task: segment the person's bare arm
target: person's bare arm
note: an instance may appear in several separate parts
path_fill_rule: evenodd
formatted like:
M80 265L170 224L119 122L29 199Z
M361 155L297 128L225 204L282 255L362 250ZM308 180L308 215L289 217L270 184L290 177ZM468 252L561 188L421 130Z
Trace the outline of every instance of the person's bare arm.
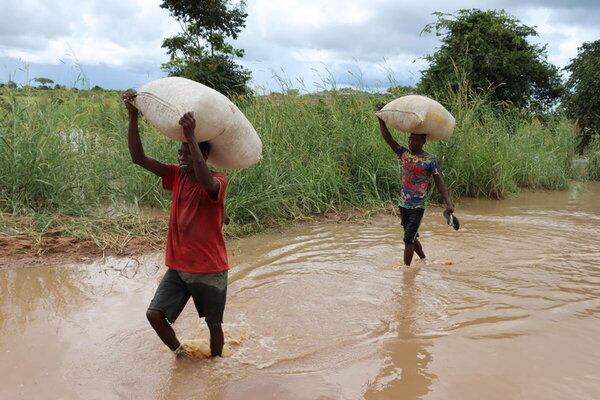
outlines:
M145 155L139 133L138 121L139 112L132 102L138 94L134 91L129 91L124 94L123 97L124 104L128 112L129 119L128 130L128 146L132 161L134 163L150 171L160 177L165 177L167 169L165 164L157 160Z
M196 122L191 112L187 112L180 119L179 123L183 128L184 135L188 143L193 162L195 176L199 184L209 193L213 200L218 197L220 186L220 182L214 178L212 173L208 167L201 152L195 137L194 132Z
M443 179L440 174L433 174L433 178L437 188L444 202L446 207L444 212L450 213L454 213L454 207L450 199L447 188Z
M386 142L395 153L398 153L402 148L393 138L384 121L378 116L379 123L381 132L383 137ZM381 110L386 104L381 103L377 105L376 110L377 111Z

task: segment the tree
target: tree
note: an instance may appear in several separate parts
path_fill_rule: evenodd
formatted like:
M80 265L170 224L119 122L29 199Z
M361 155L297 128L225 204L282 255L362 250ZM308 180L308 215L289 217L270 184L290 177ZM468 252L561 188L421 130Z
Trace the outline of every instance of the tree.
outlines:
M417 94L417 90L415 87L404 85L396 85L398 86L391 87L387 89L387 93L388 93L397 97L413 94Z
M445 93L449 90L456 91L466 83L470 88L478 90L490 90L490 100L500 103L508 103L518 108L544 109L552 106L564 92L558 69L546 61L546 46L531 45L526 39L530 36L537 36L535 29L521 24L519 20L502 11L491 10L483 11L476 9L462 9L454 14L434 13L437 17L437 22L426 25L423 32L429 33L435 30L437 36L441 36L442 45L435 53L424 58L430 63L418 86L425 93Z
M40 83L41 86L40 87L44 89L50 89L50 86L48 85L54 84L54 81L51 79L43 77L37 77L39 78L34 78L33 81Z
M590 141L594 134L600 134L600 96L597 94L600 93L600 40L584 43L578 50L578 54L564 69L571 72L571 74L566 84L568 91L565 97L564 104L567 114L571 118L576 119L579 127L581 140L580 144L581 148L585 147Z
M162 47L167 49L167 53L170 57L170 61L162 65L162 69L168 72L169 76L180 76L197 81L227 95L235 93L243 94L249 92L247 84L251 76L250 72L235 62L234 58L242 58L245 50L236 49L224 40L228 38L237 39L238 34L245 25L245 1L241 1L238 6L231 6L229 0L163 0L161 7L169 10L170 14L180 22L183 32L172 37L166 38L163 42Z

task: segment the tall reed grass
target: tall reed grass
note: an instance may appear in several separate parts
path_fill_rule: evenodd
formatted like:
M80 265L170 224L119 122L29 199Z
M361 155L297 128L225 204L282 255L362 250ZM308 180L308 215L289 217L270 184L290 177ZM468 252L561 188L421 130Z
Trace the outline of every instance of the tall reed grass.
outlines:
M229 221L240 229L255 229L312 214L348 207L381 207L395 203L400 190L399 163L381 137L373 109L378 102L393 100L391 95L344 91L331 91L316 95L278 95L258 96L235 100L261 136L264 148L263 160L251 168L227 172L231 180L226 207ZM87 216L102 213L124 214L138 207L169 207L169 194L161 189L157 177L131 163L126 141L127 117L118 92L86 91L45 91L2 88L0 92L0 212L16 215L57 214ZM425 149L438 157L452 196L476 196L502 198L518 191L520 187L563 189L571 176L574 136L572 123L560 115L543 119L500 112L483 99L477 99L461 94L453 94L443 101L457 119L458 128L450 140L427 143ZM141 118L141 133L146 154L166 162L176 162L177 144L160 135ZM406 134L395 133L398 142L406 143Z
M573 176L572 164L576 143L576 132L573 125L566 117L558 115L533 116L511 110L499 105L494 105L487 101L486 96L467 92L466 84L460 93L450 93L443 102L457 119L457 129L451 139L429 144L429 151L436 155L444 167L446 183L457 196L485 197L501 199L516 192L521 188L548 189L566 189L570 180Z
M595 135L592 139L589 145L586 150L585 155L587 156L588 162L587 170L589 179L596 180L600 180L600 135Z

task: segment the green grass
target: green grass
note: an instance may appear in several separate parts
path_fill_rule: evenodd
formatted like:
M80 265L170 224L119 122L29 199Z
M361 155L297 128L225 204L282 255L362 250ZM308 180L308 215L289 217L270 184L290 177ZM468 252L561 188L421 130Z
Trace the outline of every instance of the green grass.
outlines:
M594 180L600 180L600 134L593 137L591 142L587 149L585 154L588 159L588 163L587 170L589 179Z
M236 100L263 140L263 160L251 168L227 172L230 178L226 207L231 232L249 232L315 214L350 207L362 209L388 206L396 202L400 188L399 163L381 137L373 109L378 102L393 100L392 96L333 91L320 96L274 95ZM126 140L127 116L117 91L46 91L0 88L0 212L14 216L70 216L101 219L139 213L139 209L147 207L169 208L169 194L160 188L159 178L131 163ZM445 103L456 118L458 128L451 139L426 144L425 149L438 157L452 197L469 196L503 198L525 188L565 189L572 175L571 164L574 146L573 125L564 117L554 116L543 119L500 112L482 99L468 100L463 94L453 94ZM166 162L176 162L177 144L157 132L141 118L141 133L146 154ZM398 142L406 143L406 134L395 132ZM590 168L598 170L598 162L590 160Z

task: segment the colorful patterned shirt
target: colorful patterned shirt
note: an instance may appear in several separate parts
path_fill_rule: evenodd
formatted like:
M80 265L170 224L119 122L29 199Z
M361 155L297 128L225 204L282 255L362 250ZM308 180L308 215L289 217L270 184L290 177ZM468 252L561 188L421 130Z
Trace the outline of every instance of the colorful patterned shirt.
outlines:
M401 146L397 153L398 158L401 160L402 186L401 195L398 206L411 209L420 208L425 208L425 204L427 199L427 193L429 185L429 179L431 175L435 175L440 173L438 164L434 156L426 152L418 154L412 154L409 149Z

